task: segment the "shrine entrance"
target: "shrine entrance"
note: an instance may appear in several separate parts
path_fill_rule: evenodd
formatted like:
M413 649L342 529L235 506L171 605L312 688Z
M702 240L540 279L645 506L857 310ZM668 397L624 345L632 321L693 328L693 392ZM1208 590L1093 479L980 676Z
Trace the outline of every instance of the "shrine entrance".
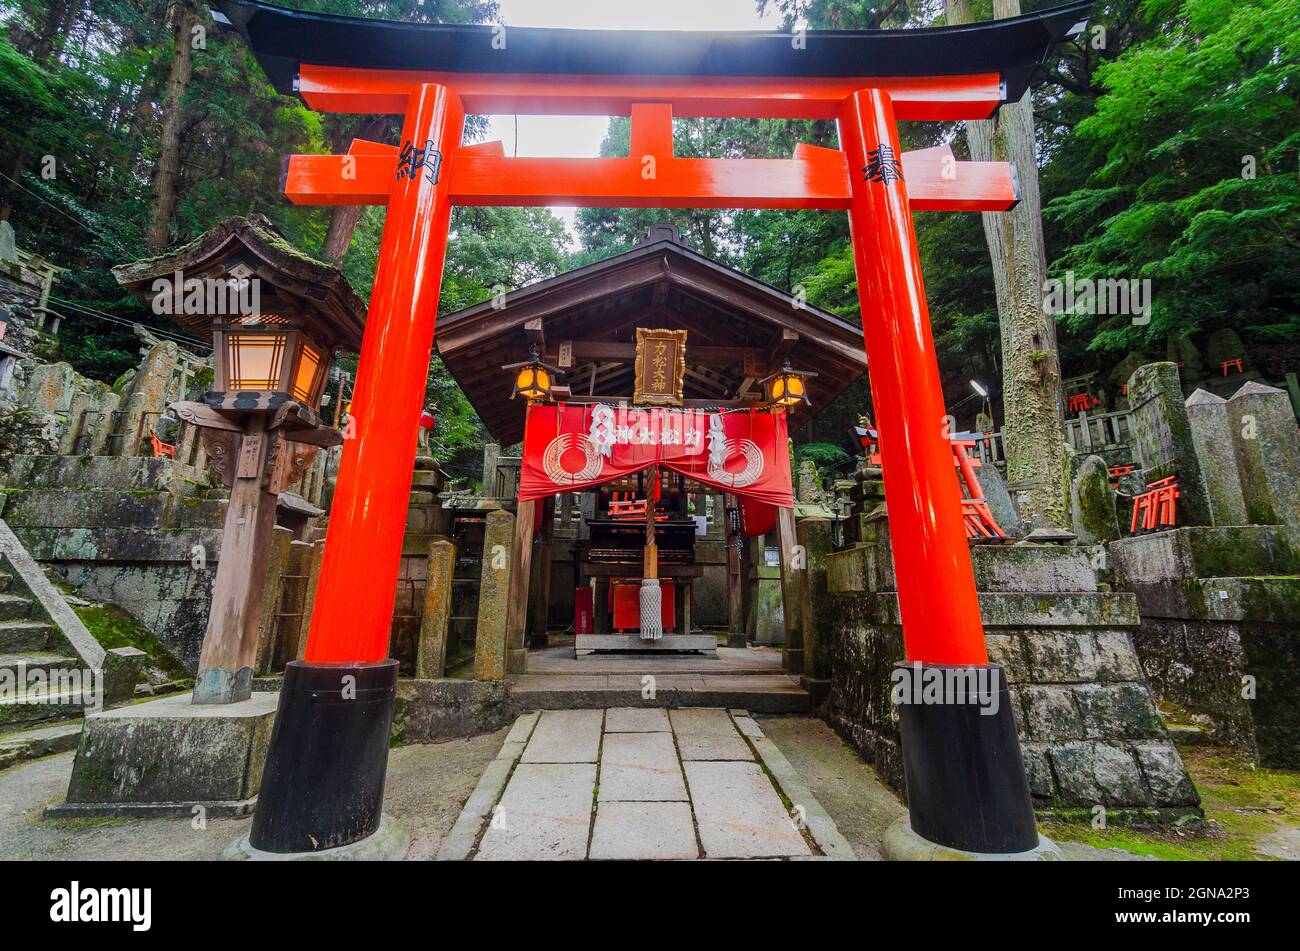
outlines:
M768 33L611 32L389 23L293 11L247 0L216 0L224 19L243 33L273 84L319 110L405 116L399 144L354 141L347 156L291 156L283 180L284 195L299 204L386 204L387 214L352 405L356 436L345 444L304 661L288 666L251 837L253 846L276 852L310 851L360 840L378 830L396 677L387 642L416 443L452 204L835 209L848 211L895 563L911 697L922 698L921 679L992 672L1000 688L996 716L971 703L899 703L912 832L932 843L977 852L1029 852L1039 841L1004 676L990 668L945 423L946 415L911 216L911 210L1003 211L1019 198L1010 164L957 162L946 147L903 153L897 121L986 119L1005 101L1019 101L1052 46L1083 31L1087 2L1009 19L953 28L887 31ZM465 113L631 115L628 158L508 159L500 142L462 145ZM798 147L791 159L685 159L673 154L672 116L836 119L841 148Z
M516 512L511 552L519 555L507 629L508 651L481 644L479 675L499 678L524 672L523 647L546 647L549 632L574 632L568 656L607 652L707 652L748 643L782 648L776 670L803 671L794 503L787 438L850 387L863 387L866 360L859 327L693 251L673 226L660 223L631 250L442 317L436 344L439 356L499 445L522 444L522 457L483 492L506 490ZM640 589L647 576L659 581L662 634L642 627ZM531 385L535 364L548 390L529 399L518 390L519 374ZM509 660L509 672L486 662L499 655ZM832 514L804 503L801 514ZM466 523L466 541L478 529Z

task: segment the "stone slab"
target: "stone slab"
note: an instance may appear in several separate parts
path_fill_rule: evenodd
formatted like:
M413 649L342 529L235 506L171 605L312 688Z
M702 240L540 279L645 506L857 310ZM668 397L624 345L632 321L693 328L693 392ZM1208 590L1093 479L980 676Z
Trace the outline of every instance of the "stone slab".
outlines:
M753 762L684 762L702 847L707 858L754 858L808 856L812 853L763 770Z
M599 748L603 718L603 710L549 710L543 712L524 751L521 761L525 763L596 763Z
M1040 835L1038 844L1034 849L1015 853L980 853L943 846L925 839L913 831L908 816L902 816L887 828L882 840L882 852L888 861L1063 861L1065 856L1052 840Z
M604 652L609 651L647 653L659 653L679 651L699 651L716 657L718 642L713 634L699 635L664 634L660 639L647 641L635 635L577 635L575 639L575 649L580 656L590 652Z
M596 778L595 763L520 763L511 778L481 842L476 860L582 860L586 855Z
M599 801L686 801L687 797L672 733L645 733L605 734L601 755L600 780L598 796Z
M605 726L605 733L665 732L671 729L667 712L659 708L611 708L606 711Z
M137 803L150 804L226 802L247 800L256 797L278 703L278 694L258 692L248 700L232 704L193 704L189 693L93 714L86 717L68 789L68 803Z
M701 709L680 709L671 711L670 716L682 760L753 760L753 753L739 733L725 710L705 708Z
M520 716L511 728L496 758L485 768L469 798L465 803L454 825L443 840L435 857L436 861L462 861L470 856L486 821L502 794L528 739L540 716L537 711Z
M673 860L696 859L699 855L690 806L687 802L602 802L598 806L590 849L590 859L633 860Z
M383 815L378 829L368 837L350 844L316 852L272 853L251 846L248 835L234 843L223 852L221 859L228 861L399 861L403 859L410 845L410 835L408 830L389 816Z

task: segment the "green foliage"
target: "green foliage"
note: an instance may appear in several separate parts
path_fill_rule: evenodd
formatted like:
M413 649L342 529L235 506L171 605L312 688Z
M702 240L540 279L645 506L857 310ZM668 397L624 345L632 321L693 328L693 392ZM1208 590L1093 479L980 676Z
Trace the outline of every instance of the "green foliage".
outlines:
M1103 93L1093 114L1078 124L1069 146L1092 162L1091 174L1047 205L1046 213L1070 244L1051 266L1059 277L1150 279L1154 288L1150 324L1136 324L1127 316L1068 314L1064 326L1093 350L1120 351L1161 343L1169 331L1196 332L1231 326L1257 342L1300 336L1300 138L1296 92L1300 77L1300 7L1292 0L1151 0L1141 8L1148 21L1160 21L1162 30L1096 70Z
M796 461L800 463L811 460L818 469L832 468L846 461L850 458L849 454L839 446L831 443L820 442L803 444L796 450Z

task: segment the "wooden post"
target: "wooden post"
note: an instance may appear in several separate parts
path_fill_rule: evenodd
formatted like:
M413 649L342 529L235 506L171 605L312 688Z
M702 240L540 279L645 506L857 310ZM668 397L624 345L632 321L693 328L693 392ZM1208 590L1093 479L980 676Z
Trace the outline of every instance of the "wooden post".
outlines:
M785 642L782 654L783 668L790 673L803 673L803 632L801 618L801 579L805 572L805 558L796 538L795 515L793 508L778 507L776 528L778 544L780 551L782 596L785 632Z
M259 616L255 671L259 676L272 672L276 651L276 643L279 635L278 612L284 593L284 580L287 570L293 534L291 529L275 526L272 531L264 578Z
M304 656L310 627L312 613L323 561L324 539L312 543L304 592L303 610L296 644L290 651L292 659L302 660Z
M552 545L555 523L556 497L552 496L542 499L542 511L538 550L534 575L530 585L530 617L531 623L530 646L535 648L546 647L548 643L548 620L552 567Z
M193 697L195 704L226 704L251 697L263 584L276 512L276 497L265 488L264 471L270 441L281 437L265 430L265 417L252 417L240 441L235 473L223 531L223 537L207 631L203 643Z
M728 647L743 648L748 645L745 630L741 554L741 535L732 529L731 511L735 506L734 496L725 495L723 509L724 537L726 545L727 571Z
M525 671L527 650L525 636L534 529L537 505L536 499L518 502L510 558L512 571L509 592L509 602L507 608L507 648L506 669L508 673L521 673Z

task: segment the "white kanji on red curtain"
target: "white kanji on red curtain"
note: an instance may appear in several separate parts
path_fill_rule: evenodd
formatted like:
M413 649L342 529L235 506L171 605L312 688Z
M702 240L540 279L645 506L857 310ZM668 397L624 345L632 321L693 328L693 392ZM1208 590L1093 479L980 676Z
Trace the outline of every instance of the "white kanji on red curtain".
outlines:
M701 483L754 501L785 507L794 505L784 410L755 409L720 411L598 404L585 406L536 404L529 407L525 430L519 498L524 501L585 488L656 466L672 470Z

